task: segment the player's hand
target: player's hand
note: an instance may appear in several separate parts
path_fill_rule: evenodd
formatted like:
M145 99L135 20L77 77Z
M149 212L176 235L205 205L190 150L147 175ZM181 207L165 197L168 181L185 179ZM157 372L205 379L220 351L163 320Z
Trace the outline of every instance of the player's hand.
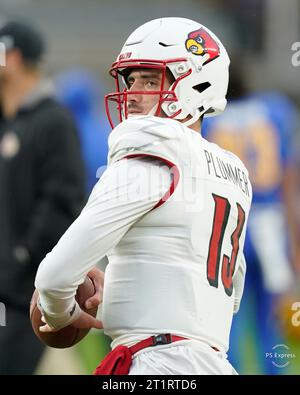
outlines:
M78 319L74 321L71 325L72 326L76 328L83 329L89 329L93 328L98 329L102 329L103 327L102 321L98 320L89 314L83 311L82 310L81 314Z
M92 309L98 306L102 302L104 279L104 273L99 269L95 267L90 271L87 274L93 282L95 289L95 293L92 297L88 298L85 302L85 308L88 310ZM78 319L74 321L71 325L76 328L83 329L87 329L91 328L102 329L103 327L102 322L82 310L80 315ZM50 326L46 321L44 316L42 316L41 319L45 324L38 329L42 332L56 332L62 328L57 329Z
M98 306L102 301L103 295L104 276L104 272L99 269L95 267L90 271L87 274L92 280L94 284L96 292L95 293L92 297L88 298L85 302L85 308L87 309L91 309Z

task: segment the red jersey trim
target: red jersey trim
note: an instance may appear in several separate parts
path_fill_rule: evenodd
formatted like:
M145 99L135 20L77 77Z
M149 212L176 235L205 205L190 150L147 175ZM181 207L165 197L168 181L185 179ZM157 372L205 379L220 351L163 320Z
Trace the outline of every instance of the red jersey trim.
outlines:
M126 156L122 159L128 159L142 157L148 157L161 160L163 162L168 166L170 167L173 178L169 189L163 196L159 201L151 210L151 211L159 207L163 204L171 197L175 190L178 184L180 177L179 169L178 168L175 164L164 158L155 155L143 154L130 154Z

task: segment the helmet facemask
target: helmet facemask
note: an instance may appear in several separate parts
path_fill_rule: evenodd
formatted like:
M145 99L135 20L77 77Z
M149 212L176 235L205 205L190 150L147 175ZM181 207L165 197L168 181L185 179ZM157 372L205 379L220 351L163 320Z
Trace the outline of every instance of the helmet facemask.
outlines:
M119 122L129 118L128 107L130 95L153 95L157 96L157 104L145 115L162 116L162 117L175 118L181 113L181 109L177 108L176 104L178 100L175 90L179 82L190 74L191 70L187 68L185 72L175 79L172 72L169 69L176 64L186 62L187 59L181 58L177 59L165 60L128 59L119 61L114 63L110 71L111 76L115 79L116 87L116 92L105 96L105 102L107 115L112 128L114 127L113 121L109 104L112 102L116 104ZM126 78L132 69L138 69L161 70L161 80L160 89L151 91L146 90L134 91L129 91L128 86L126 82ZM167 78L167 75L171 77L173 81L168 89L164 89Z

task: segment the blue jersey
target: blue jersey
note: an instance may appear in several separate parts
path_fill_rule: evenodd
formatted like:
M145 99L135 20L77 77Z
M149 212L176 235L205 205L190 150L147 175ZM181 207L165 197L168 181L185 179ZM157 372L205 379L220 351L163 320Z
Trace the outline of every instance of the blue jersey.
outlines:
M295 119L295 110L287 98L277 93L269 92L248 96L242 99L230 101L222 115L211 118L204 118L202 133L204 138L219 145L223 148L233 152L242 160L248 169L253 188L253 203L276 203L281 201L281 185L284 174L285 168L294 162L295 158L293 138Z

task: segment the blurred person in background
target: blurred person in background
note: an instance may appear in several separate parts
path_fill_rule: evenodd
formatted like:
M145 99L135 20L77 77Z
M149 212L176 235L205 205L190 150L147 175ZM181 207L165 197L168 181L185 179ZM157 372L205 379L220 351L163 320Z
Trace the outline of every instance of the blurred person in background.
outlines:
M78 215L84 201L84 172L77 133L70 116L54 98L54 89L51 83L42 76L40 64L45 51L45 43L41 33L26 22L10 21L0 27L0 42L4 44L6 49L6 66L0 68L0 236L0 301L6 305L6 326L0 328L0 374L33 374L44 347L36 338L32 330L29 318L29 302L34 289L34 277L39 263L53 247L59 238Z
M252 94L247 90L243 75L241 61L232 62L228 93L229 102L225 113L216 118L205 119L203 126L203 134L205 138L238 155L248 168L253 188L253 203L249 218L245 244L245 256L247 264L247 271L244 296L239 315L234 317L231 338L230 357L235 367L242 373L249 373L249 361L242 357L241 350L247 350L246 343L248 333L255 331L256 359L263 374L281 374L285 372L278 368L266 354L274 352L273 347L284 342L277 310L282 297L290 293L296 283L295 274L300 272L300 236L296 208L298 182L295 144L295 121L296 115L294 106L286 96L278 92L261 92ZM253 317L254 324L250 325L249 318ZM278 352L287 350L278 348Z
M86 191L89 195L100 175L96 173L100 167L105 167L107 162L108 146L107 142L110 129L107 119L100 106L103 96L103 88L99 79L90 71L83 69L73 69L60 73L55 80L56 91L58 98L72 113L76 123L80 138L82 154L85 164L87 180L86 181Z

